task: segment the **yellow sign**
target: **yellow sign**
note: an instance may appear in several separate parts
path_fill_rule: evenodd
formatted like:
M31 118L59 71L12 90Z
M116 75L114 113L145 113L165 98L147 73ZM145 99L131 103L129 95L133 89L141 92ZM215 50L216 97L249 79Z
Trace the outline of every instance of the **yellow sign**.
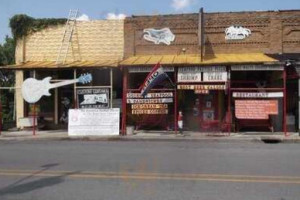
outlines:
M162 109L162 108L166 109L168 108L168 104L132 104L131 107L133 109Z

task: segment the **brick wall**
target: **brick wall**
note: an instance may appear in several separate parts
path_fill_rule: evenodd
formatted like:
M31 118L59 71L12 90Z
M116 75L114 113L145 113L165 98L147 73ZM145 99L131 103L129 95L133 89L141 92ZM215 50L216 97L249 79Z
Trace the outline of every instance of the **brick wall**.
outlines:
M300 9L293 11L273 11L251 12L204 13L205 23L205 46L204 48L205 54L224 53L300 53ZM172 15L144 16L135 16L125 19L125 57L136 55L175 54L183 54L182 48L186 49L186 54L200 54L200 48L198 38L198 23L199 16L197 12L192 14ZM170 45L161 44L157 45L143 39L143 29L148 28L160 29L166 27L170 28L173 33L176 37L175 41ZM232 25L240 25L251 30L252 34L248 37L242 40L225 40L225 29Z

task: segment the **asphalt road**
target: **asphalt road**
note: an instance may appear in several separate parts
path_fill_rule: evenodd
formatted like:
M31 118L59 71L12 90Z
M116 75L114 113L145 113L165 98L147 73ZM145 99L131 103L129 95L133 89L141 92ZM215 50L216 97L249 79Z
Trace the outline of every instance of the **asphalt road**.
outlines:
M300 144L229 143L211 142L193 142L189 141L173 142L121 141L117 142L89 141L15 141L6 142L0 141L0 200L41 200L59 199L82 200L137 200L141 199L164 200L174 199L220 200L300 200Z

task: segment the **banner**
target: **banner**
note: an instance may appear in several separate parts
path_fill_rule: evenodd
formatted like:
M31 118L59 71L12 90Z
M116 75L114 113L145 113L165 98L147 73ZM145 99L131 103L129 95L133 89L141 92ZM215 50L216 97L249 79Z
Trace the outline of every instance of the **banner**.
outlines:
M149 90L153 88L154 86L168 77L168 76L163 70L159 62L158 64L156 64L151 72L149 73L144 82L141 86L140 88L141 94L142 96L146 96Z

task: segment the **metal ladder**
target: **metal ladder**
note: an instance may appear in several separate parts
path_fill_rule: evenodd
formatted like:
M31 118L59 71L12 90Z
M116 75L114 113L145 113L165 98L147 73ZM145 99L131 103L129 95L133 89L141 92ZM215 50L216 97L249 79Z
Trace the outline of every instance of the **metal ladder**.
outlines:
M76 20L78 13L78 9L74 10L70 9L68 19L66 23L64 32L61 44L58 55L56 60L56 64L64 64L66 60L72 38L74 27L76 24Z

